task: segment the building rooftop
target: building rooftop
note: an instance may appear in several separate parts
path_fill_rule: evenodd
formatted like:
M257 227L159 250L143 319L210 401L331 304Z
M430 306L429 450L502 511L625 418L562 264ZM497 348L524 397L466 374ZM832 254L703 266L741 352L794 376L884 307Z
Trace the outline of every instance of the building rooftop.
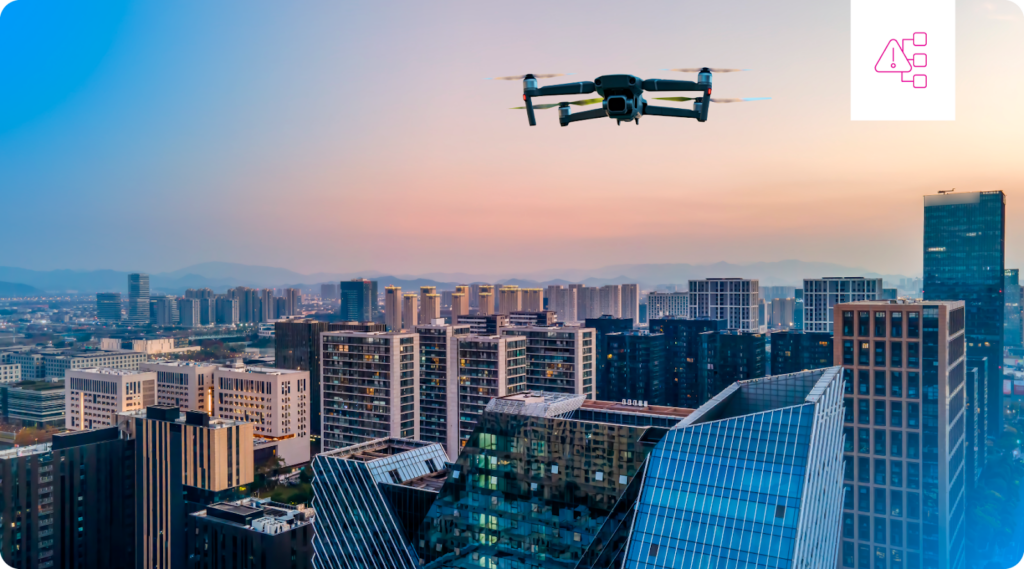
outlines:
M535 391L529 391L491 399L486 408L486 412L493 412L542 417L556 417L573 411L581 407L586 400L584 395L558 393Z
M172 367L216 367L216 364L212 364L208 362L180 361L179 360L151 360L142 364L145 365L156 365Z
M297 370L283 369L263 367L242 367L238 368L234 367L218 367L219 371L239 372L258 375L262 375L277 376L295 374L307 374L308 372Z
M144 374L154 373L151 372L135 370L104 368L78 368L71 370L67 370L70 372L83 372L97 374L107 375L124 376Z
M65 384L63 380L54 382L42 381L23 381L6 385L10 388L17 388L29 391L33 391L64 390Z
M624 402L620 402L585 400L580 408L589 410L644 415L655 415L683 419L691 415L695 410L693 409L651 405L631 405Z
M382 438L318 455L318 459L325 458L353 461L365 463L376 483L393 484L438 492L447 478L447 467L448 457L440 444L399 438Z
M272 501L268 499L248 498L232 502L226 502L210 505L204 510L190 514L197 517L216 519L220 522L245 527L252 531L267 534L278 534L312 523L315 517L315 509L301 505L293 506Z
M913 306L934 305L963 305L965 301L957 300L928 300L916 299L901 298L897 299L887 299L867 300L855 301L840 303L846 305L856 305L877 306L881 304L894 305L909 305Z

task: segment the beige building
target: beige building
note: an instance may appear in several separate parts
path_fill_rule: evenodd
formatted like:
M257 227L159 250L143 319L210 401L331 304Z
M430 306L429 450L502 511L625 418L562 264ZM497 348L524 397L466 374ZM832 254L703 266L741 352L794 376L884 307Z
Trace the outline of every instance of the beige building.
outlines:
M209 414L212 412L211 406L214 396L214 371L217 366L185 361L162 361L145 362L139 365L140 371L156 373L156 404L177 407L183 411L196 410Z
M507 286L502 286L499 290L497 313L506 315L512 312L521 310L522 291L515 285L509 285Z
M543 289L537 288L529 288L525 289L521 289L521 295L520 310L523 311L538 312L544 310L544 293Z
M481 291L478 296L478 301L479 305L478 310L478 314L482 316L491 315L495 314L495 300L493 292L489 292L482 290Z
M620 286L621 292L621 318L632 318L635 326L639 326L639 308L640 290L638 284L624 284Z
M615 318L622 318L622 293L620 285L605 285L600 288L600 307L601 315L609 315Z
M587 318L599 318L602 314L600 289L595 287L586 287L582 285L570 285L570 287L575 287L577 296L577 321L583 321Z
M460 316L468 315L469 311L468 298L468 294L457 292L452 295L452 305L451 309L452 319L452 324L457 324L459 315Z
M408 293L403 296L402 321L402 327L393 331L410 330L415 328L419 321L418 296L414 293Z
M68 430L83 430L117 426L117 414L144 409L148 406L156 404L156 373L117 369L101 368L68 369L65 376L65 425Z
M0 363L0 383L12 383L21 381L21 364Z
M441 295L434 293L421 294L419 322L423 324L430 324L436 319L440 318L441 304L442 300Z
M395 286L387 286L385 289L385 324L388 330L401 330L403 326L402 311L402 288Z
M310 411L309 372L271 368L247 367L218 367L214 372L216 399L213 416L220 419L251 423L257 447L276 446L276 455L283 459L285 467L306 462L310 460Z

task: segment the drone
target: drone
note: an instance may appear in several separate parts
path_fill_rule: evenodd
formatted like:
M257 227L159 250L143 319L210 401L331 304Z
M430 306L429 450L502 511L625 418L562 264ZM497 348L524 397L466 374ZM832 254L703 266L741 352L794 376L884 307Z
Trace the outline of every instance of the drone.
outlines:
M645 115L690 118L703 122L707 121L710 103L732 103L770 99L766 97L733 99L711 98L712 88L712 73L737 72L743 69L714 69L705 67L698 69L670 69L677 72L698 73L698 81L655 79L642 79L638 76L621 74L600 76L594 80L539 87L538 79L558 77L565 74L533 74L493 78L500 80L523 80L524 107L513 107L518 110L526 109L530 126L536 126L535 109L558 108L560 125L564 127L573 122L602 118L612 118L619 124L632 121L638 125L640 117ZM643 92L698 92L699 96L654 97L658 100L681 102L693 101L693 109L651 105L643 97ZM548 104L533 104L533 97L564 95L587 94L598 92L599 97L589 99ZM573 113L570 106L586 106L600 104L602 108Z

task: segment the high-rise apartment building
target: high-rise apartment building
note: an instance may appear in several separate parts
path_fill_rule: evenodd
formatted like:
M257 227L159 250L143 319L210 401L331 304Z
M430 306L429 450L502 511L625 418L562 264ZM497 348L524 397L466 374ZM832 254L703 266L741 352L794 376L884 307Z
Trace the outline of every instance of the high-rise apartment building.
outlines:
M386 286L385 291L384 307L385 313L385 324L390 331L399 331L403 329L402 312L402 291L400 287L394 286Z
M767 377L734 384L685 418L664 436L650 454L643 475L641 490L628 531L623 567L647 569L757 567L827 568L835 565L840 541L840 508L843 500L842 421L842 376L838 367L796 374ZM868 568L899 567L872 563Z
M1003 339L1005 348L1022 348L1022 325L1022 297L1019 276L1019 269L1005 269L1004 274L1004 330Z
M616 400L611 396L612 392L608 377L609 355L607 340L608 334L632 330L634 326L632 319L615 318L609 315L595 318L586 318L585 326L595 331L594 351L595 367L594 371L595 383L594 399L608 401Z
M179 323L182 327L193 328L201 326L201 313L200 300L194 299L177 299L179 318Z
M769 321L770 328L776 330L788 330L794 328L795 320L795 298L776 298L771 300L771 317Z
M150 322L150 291L149 274L138 273L128 275L128 288L129 292L128 301L128 313L127 322L134 324L146 324Z
M205 364L201 362L175 361L152 361L139 364L139 371L154 373L156 378L156 401L152 404L177 407L183 411L196 410L209 414L213 414L214 386L214 372L218 366Z
M698 369L701 347L701 333L724 331L728 323L724 320L676 318L651 319L649 326L650 332L664 334L666 347L667 400L672 407L697 408L700 404L700 386Z
M558 312L559 300L560 291L565 290L565 287L558 285L548 285L545 290L544 297L546 300L546 305L545 309Z
M141 409L156 403L156 373L138 371L103 368L91 369L68 369L65 381L65 428L75 431L117 426L117 414Z
M419 296L414 293L407 293L403 295L402 314L402 325L394 331L407 330L412 330L419 324Z
M459 318L459 324L464 324L469 325L473 335L496 335L500 333L500 330L511 325L509 315L501 314L490 314L488 315L478 314L474 315L463 316Z
M460 316L468 315L469 311L468 300L467 294L463 293L457 292L452 295L451 316L451 320L453 324L457 324Z
M459 385L458 398L459 432L460 446L467 442L477 425L480 416L492 399L527 389L527 340L513 336L466 336L458 339L458 377Z
M97 293L97 319L104 322L120 322L122 319L122 308L121 293Z
M596 330L588 327L522 327L501 328L501 334L506 337L517 337L526 339L525 350L526 361L525 376L525 390L541 390L554 393L568 393L582 395L589 399L594 399L595 379L595 352Z
M685 318L689 317L689 292L669 292L665 293L657 292L651 292L648 296L648 317L650 320L674 317L681 317Z
M283 297L285 298L287 316L291 316L300 315L300 309L301 295L299 289L293 288L285 288ZM375 288L374 286L374 293L373 302L376 303ZM359 321L368 321L371 319L363 319Z
M883 283L881 278L870 279L862 277L826 277L815 279L803 279L803 329L809 332L833 332L833 314L835 305L850 302L882 299Z
M522 292L517 285L504 285L499 290L497 313L504 314L509 314L514 311L521 311Z
M274 293L274 289L264 289L259 291L258 291L260 311L259 322L269 322L276 319L276 309Z
M845 380L845 496L842 527L842 547L838 567L883 566L887 561L908 569L948 569L964 567L965 497L965 430L966 416L965 306L963 301L865 301L835 305L834 361L843 365Z
M600 302L600 307L601 315L608 315L614 318L618 318L622 317L622 293L620 285L606 285L599 288Z
M607 361L607 377L608 393L602 396L605 400L614 401L628 400L645 402L651 405L665 406L668 400L668 391L666 367L666 339L663 333L635 330L629 330L624 332L613 332L606 336L608 354Z
M371 322L376 320L379 312L378 303L378 282L362 279L354 279L340 282L340 314L343 319L348 321Z
M216 307L217 299L212 297L206 298L199 298L200 308L200 325L204 326L217 324L217 311Z
M539 311L535 312L521 311L513 312L508 315L509 326L552 326L556 325L557 317L555 313L551 311Z
M539 312L544 310L544 293L543 289L537 288L526 288L521 290L521 294L520 311L535 312Z
M466 325L436 325L418 325L415 330L419 335L420 363L420 381L419 404L420 440L441 444L451 456L457 456L459 449L459 393L460 389L458 343L461 338L470 335L470 327Z
M698 360L698 374L699 404L705 403L729 386L739 381L749 380L767 376L766 339L765 334L732 330L702 332L699 337L701 342Z
M774 375L788 374L830 366L833 361L833 338L831 333L823 332L807 332L796 330L786 330L771 333L770 373Z
M441 305L441 295L434 293L421 293L419 322L423 324L429 324L440 317Z
M322 449L331 450L386 437L419 438L419 370L420 366L419 337L416 333L382 332L326 332L321 335L322 397Z
M310 375L308 371L253 367L219 367L214 370L215 400L212 405L214 418L252 423L255 449L276 455L283 461L283 467L309 462L310 456Z
M321 299L326 302L340 301L340 289L338 283L323 283L321 286Z
M596 287L586 287L582 285L568 285L571 287L576 287L577 299L577 319L581 321L591 318L597 318L604 314L601 308L601 304L600 289Z
M475 308L479 308L479 313L487 315L495 313L495 308L496 298L494 285L482 284L472 286L476 288L476 304ZM483 295L487 295L486 299Z
M192 299L196 299L213 298L216 296L211 289L207 288L200 289L187 289L184 295L184 298Z
M216 324L233 325L239 323L239 301L235 299L224 297L218 297L215 302L216 310Z
M966 302L966 344L969 357L988 358L988 408L985 413L990 435L998 437L1002 430L1003 391L1001 386L1005 303L1005 195L1000 190L987 192L957 193L924 196L924 280L922 294L924 300L960 300Z
M744 332L764 332L766 328L765 322L760 321L758 313L759 289L759 281L755 279L725 278L713 278L701 280L692 280L688 282L689 294L689 318L705 318L727 320L729 329Z
M623 284L621 287L621 318L632 318L634 322L639 323L639 310L640 290L638 284Z

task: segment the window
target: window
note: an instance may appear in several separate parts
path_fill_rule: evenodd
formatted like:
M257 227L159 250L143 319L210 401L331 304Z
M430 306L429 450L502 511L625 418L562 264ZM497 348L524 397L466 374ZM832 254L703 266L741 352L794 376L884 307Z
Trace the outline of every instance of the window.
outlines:
M853 486L849 484L844 484L844 509L850 510L854 510L854 502L855 498L854 493Z
M903 343L898 341L892 341L890 347L890 367L899 368L903 367L903 360L902 349Z
M649 549L648 556L651 557L656 557L658 554L659 549L659 545L657 544L652 544L654 543L650 544Z
M858 486L858 510L862 512L870 512L870 486Z
M915 492L907 492L906 497L907 500L906 505L906 514L908 519L920 519L920 495Z
M884 397L887 395L886 382L886 371L875 371L874 374L875 382L874 395L880 397Z
M919 403L907 403L907 428L914 429L919 429Z
M886 456L886 430L875 430L875 441L874 454L880 456Z
M870 394L870 370L858 370L858 394L865 396Z
M854 389L853 370L849 368L843 368L843 375L844 393L848 394L852 394ZM852 350L851 352L851 365L852 363Z
M890 520L890 539L889 544L894 547L903 547L902 532L902 522L897 520ZM894 557L894 562L896 561Z
M920 355L919 348L920 344L917 342L907 342L907 362L906 367L913 369L920 369Z
M870 424L870 400L864 399L858 399L858 424Z
M903 484L902 461L890 461L890 486L897 488L901 488Z
M854 340L843 340L843 365L853 365L854 361Z
M918 462L907 462L907 489L917 490L920 489L920 467ZM909 503L908 505L908 512L909 510Z
M784 519L785 517L786 507L783 505L776 505L775 514L775 518L780 519Z
M870 365L870 342L866 341L859 341L858 356L858 364L865 367Z
M878 367L884 367L886 364L886 341L874 341L875 349L874 365Z
M844 461L844 480L850 482L854 481L854 463L852 458L847 457Z
M870 429L858 429L858 453L866 454L870 453Z
M892 371L890 374L890 386L891 388L890 393L892 397L902 398L903 394L903 390L902 371Z
M855 529L854 514L850 513L844 513L842 516L842 534L844 538L853 539L855 538Z
M862 541L870 541L870 516L862 516L858 516L858 539Z
M902 419L903 406L902 402L895 401L891 403L890 426L897 427L903 427L903 417Z
M881 517L876 517L874 520L874 537L875 543L884 544L886 543L886 519ZM884 569L884 561L885 557L884 550L881 550L883 555L875 557L881 557L882 561L881 568ZM883 491L883 500L884 498L884 489L878 489Z
M854 453L854 431L853 427L844 427L843 431L844 433L844 452L849 453ZM851 419L846 422L852 422L852 414L850 414Z
M858 336L869 336L870 328L870 312L866 311L859 311L858 314Z
M907 523L907 547L913 549L920 549L920 528L919 524L913 523ZM909 554L908 557L912 564L916 562L916 556L913 554ZM910 565L910 567L916 567L920 565Z
M920 338L920 312L907 312L907 338Z
M874 336L882 338L886 337L886 313L882 311L875 312Z
M907 433L907 458L912 459L920 459L919 444L919 435L916 433Z
M895 457L901 457L902 453L903 433L900 431L894 431L890 433L890 456Z
M886 402L883 400L876 400L874 403L874 415L875 419L874 424L878 426L883 426L887 424L886 417Z
M903 323L902 312L892 312L890 315L890 337L895 338L901 338L903 334Z
M850 423L854 423L854 400L851 398L844 398L844 411L845 415L844 418L845 422Z
M884 515L887 513L886 504L886 494L887 492L885 488L874 488L874 513Z
M853 311L843 311L842 316L842 332L843 336L853 336Z
M884 486L886 483L886 459L874 459L874 484Z
M866 483L870 483L871 469L870 467L871 459L867 457L858 457L858 482Z
M907 382L906 397L909 399L920 399L920 376L919 372L907 372Z

